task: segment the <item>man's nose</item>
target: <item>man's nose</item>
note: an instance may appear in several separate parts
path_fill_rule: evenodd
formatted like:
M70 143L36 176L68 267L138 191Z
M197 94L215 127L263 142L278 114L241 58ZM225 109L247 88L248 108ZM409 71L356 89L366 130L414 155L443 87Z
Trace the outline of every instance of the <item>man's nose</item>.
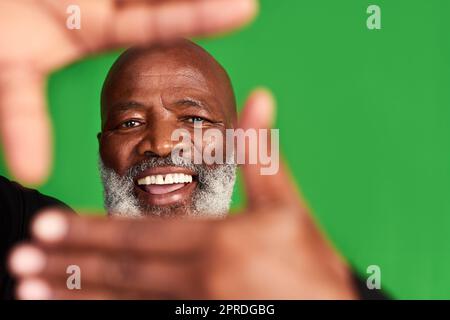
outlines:
M174 146L174 143L171 138L172 132L171 126L162 124L164 125L155 125L148 129L139 144L137 148L139 155L148 156L153 156L166 157L170 155Z

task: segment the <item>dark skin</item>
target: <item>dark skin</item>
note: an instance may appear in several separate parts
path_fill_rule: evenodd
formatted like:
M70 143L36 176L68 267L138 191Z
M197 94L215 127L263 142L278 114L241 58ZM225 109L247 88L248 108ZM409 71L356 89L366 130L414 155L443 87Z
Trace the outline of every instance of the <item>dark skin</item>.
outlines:
M120 175L124 175L128 169L151 157L169 157L176 143L170 139L175 129L185 129L190 133L193 141L195 124L205 130L212 128L220 130L225 138L225 129L234 127L236 120L236 110L234 94L228 77L225 71L206 51L189 41L181 40L170 45L129 50L120 57L109 73L102 92L102 131L98 136L100 147L100 154L106 166L113 169ZM135 193L142 204L154 206L182 206L189 208L193 191L198 185L194 172L178 167L173 166L147 170L137 177L135 183ZM179 190L165 194L153 195L138 187L136 181L144 176L169 173L183 173L193 175L194 181Z
M18 277L17 296L23 299L155 299L162 298L197 299L352 299L356 297L348 266L320 231L283 163L276 174L268 176L260 175L261 163L242 165L242 171L247 197L247 207L238 214L220 220L192 219L159 219L149 218L137 220L67 215L61 212L45 212L33 222L33 243L16 248L9 259L10 271ZM103 158L120 171L144 157L143 150L164 155L171 148L166 143L167 133L161 134L155 129L156 138L138 127L135 134L114 133L102 138ZM168 122L163 132L179 125L188 125L178 119L186 107L170 108L159 101L179 101L179 96L162 94L166 85L174 84L163 77L168 60L156 76L135 80L133 89L142 81L158 84L158 91L152 92L150 100L143 99L144 95L137 94L140 90L124 90L123 96L132 97L148 107L139 109L139 116L150 120L154 111ZM275 106L271 93L260 89L253 92L247 102L236 126L245 130L271 128ZM82 290L68 290L66 286L66 267L74 264L81 268ZM106 150L106 139L128 150L115 157ZM193 86L192 81L177 77L176 83L186 88ZM209 85L203 86L225 101L221 93L227 93ZM108 108L104 108L104 135L108 124ZM228 127L233 123L231 114L228 121L226 116L222 120ZM126 142L123 136L129 134L131 142ZM195 83L199 84L201 72ZM224 110L225 115L232 108Z

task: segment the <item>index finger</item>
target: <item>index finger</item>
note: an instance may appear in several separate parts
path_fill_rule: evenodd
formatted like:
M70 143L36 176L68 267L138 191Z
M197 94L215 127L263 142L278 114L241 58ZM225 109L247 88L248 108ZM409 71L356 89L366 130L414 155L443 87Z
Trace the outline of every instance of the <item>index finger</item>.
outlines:
M141 44L148 44L153 42L174 39L182 37L203 36L226 32L242 26L250 21L255 16L258 9L258 0L252 0L120 0L46 0L45 2L48 6L64 24L67 18L66 9L69 5L78 5L81 11L82 19L82 25L78 33L79 39L79 47L86 53Z
M109 251L122 251L137 254L156 254L160 255L183 254L191 254L201 247L212 230L213 222L204 220L154 219L149 218L135 219L129 219L79 216L69 215L59 211L52 210L40 214L32 223L32 234L39 242L50 246L98 249Z
M171 39L180 37L203 36L220 33L232 30L243 25L251 20L254 16L257 10L257 2L254 0L184 0L180 1L161 2L150 6L141 2L137 5L127 7L117 10L115 21L111 21L111 27L114 33L111 33L112 39L110 39L112 45L128 45L134 43L142 43L150 41L158 41Z

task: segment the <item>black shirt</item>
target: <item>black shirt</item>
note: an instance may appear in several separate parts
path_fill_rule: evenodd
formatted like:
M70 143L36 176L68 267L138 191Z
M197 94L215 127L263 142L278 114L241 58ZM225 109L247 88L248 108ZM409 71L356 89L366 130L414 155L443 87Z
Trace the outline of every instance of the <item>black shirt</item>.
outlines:
M35 190L26 188L1 176L0 177L0 299L9 300L14 298L13 289L13 280L7 273L6 265L8 254L12 247L18 243L29 238L29 225L33 216L42 209L50 207L62 207L68 210L68 206L56 199L46 196Z

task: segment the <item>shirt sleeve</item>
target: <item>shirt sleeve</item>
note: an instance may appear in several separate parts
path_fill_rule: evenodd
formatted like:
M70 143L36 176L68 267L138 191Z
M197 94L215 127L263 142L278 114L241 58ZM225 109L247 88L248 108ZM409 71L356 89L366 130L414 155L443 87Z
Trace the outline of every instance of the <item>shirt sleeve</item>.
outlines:
M357 292L359 299L364 300L388 300L390 299L386 293L379 289L369 289L366 283L363 278L354 271L353 270L352 278L353 276L354 286Z
M9 252L13 246L25 240L29 239L29 225L36 213L45 208L56 207L62 208L71 211L69 207L60 201L56 199L42 194L36 190L26 188L1 176L0 177L0 299L13 299L13 279L8 275L6 264Z

